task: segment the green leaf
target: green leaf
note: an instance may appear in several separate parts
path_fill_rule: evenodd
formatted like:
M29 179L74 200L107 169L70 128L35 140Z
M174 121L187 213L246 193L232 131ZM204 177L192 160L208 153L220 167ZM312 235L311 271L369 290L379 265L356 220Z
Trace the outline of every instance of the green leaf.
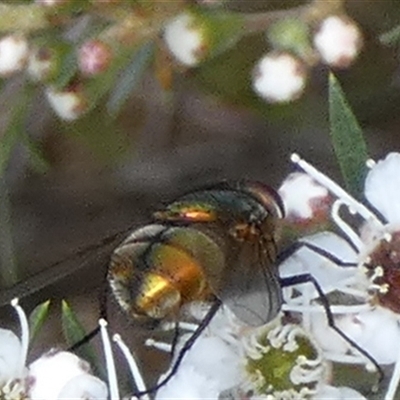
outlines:
M389 46L398 44L400 41L400 25L397 25L397 26L379 36L379 41L384 45Z
M14 148L18 143L21 137L21 134L25 132L26 115L30 104L31 95L28 90L22 90L17 96L12 106L13 108L9 118L9 121L7 127L1 137L0 146L0 175L2 175L7 167Z
M21 140L29 154L30 160L35 170L40 173L46 173L50 168L50 164L44 155L42 149L38 143L30 138L28 135L22 135Z
M64 336L66 340L68 345L71 346L75 344L85 337L87 333L83 326L78 319L75 313L69 305L64 299L62 302L62 324ZM75 349L75 353L85 360L89 362L92 368L101 373L101 369L95 351L90 343L85 343L76 350Z
M85 330L82 325L79 321L74 312L67 302L64 299L62 302L62 324L64 336L69 346L73 345L82 339L86 334Z
M68 52L65 49L60 57L58 64L59 64L59 69L57 74L55 78L51 82L53 86L57 89L61 90L68 86L71 82L78 70L78 63L77 58L76 49L71 47Z
M48 300L43 303L39 304L32 312L29 317L30 337L30 343L32 344L41 328L47 317L50 304L50 300Z
M107 103L107 108L109 113L114 116L118 114L136 86L140 81L147 67L153 59L155 48L155 44L153 40L142 45L134 54L131 61L125 70L123 71L115 84L115 89L113 90Z
M361 194L366 173L365 163L368 158L367 148L362 131L347 101L338 81L333 74L330 74L329 81L329 102L330 124L330 132L335 153L348 191L354 195Z
M32 98L36 90L35 86L24 81L23 87L10 104L11 110L8 123L6 128L0 139L0 175L2 175L7 167L9 160L12 155L14 148L20 143L24 145L29 153L34 167L41 172L47 171L47 162L42 154L40 148L33 139L30 138L26 129L28 116L32 105Z

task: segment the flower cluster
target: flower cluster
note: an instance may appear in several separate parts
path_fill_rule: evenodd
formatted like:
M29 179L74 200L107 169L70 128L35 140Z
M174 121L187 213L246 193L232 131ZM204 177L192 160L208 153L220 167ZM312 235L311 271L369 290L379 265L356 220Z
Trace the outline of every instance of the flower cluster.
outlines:
M400 200L397 196L400 172L400 153L391 153L383 160L366 162L370 169L366 178L364 195L371 207L366 206L355 199L337 184L296 155L291 158L304 173L297 172L285 181L280 191L288 213L296 223L330 217L344 237L327 230L301 239L304 245L280 265L281 277L287 277L307 273L311 274L329 299L336 326L381 365L395 364L384 399L394 399L400 378L399 274ZM283 288L284 300L283 310L290 313L290 319L281 315L264 326L255 328L243 324L225 305L219 310L194 343L186 352L175 375L156 392L156 399L175 398L191 399L200 398L218 399L222 398L309 399L365 399L352 388L332 386L332 363L364 364L370 369L370 360L328 327L325 309L321 306L318 292L310 283L290 288ZM11 331L0 328L0 397L10 400L80 398L106 399L109 391L111 399L120 399L113 351L106 327L107 323L101 319L100 326L108 374L108 385L92 375L88 364L72 353L52 350L28 365L27 360L29 333L27 317L16 300L12 304L18 314L21 327L21 340ZM146 392L146 387L133 355L119 336L115 334L114 339L123 354L136 386L133 391ZM188 332L180 336L174 350L170 368L174 368L176 362L191 335L199 328L198 324L179 322L180 328ZM202 321L209 311L211 305L204 303L186 305L186 311L192 319ZM149 340L146 344L171 352L173 346ZM300 319L301 325L294 323ZM140 398L148 399L146 394Z
M233 398L250 399L254 398L277 399L340 399L350 397L356 399L364 399L359 393L347 387L335 387L330 385L330 367L318 345L299 325L286 322L280 316L266 325L258 328L243 325L227 308L223 308L216 315L186 354L177 372L166 385L158 389L156 399L176 398L189 399L205 398L210 399ZM191 332L180 336L176 350L176 355L199 325L183 323L179 326ZM147 344L165 351L171 351L171 346L150 339ZM199 318L203 318L209 306L202 304L196 304L202 311L193 313ZM176 361L175 356L171 363L171 369ZM165 375L160 377L161 382Z
M21 341L12 331L5 329L0 329L0 357L1 361L0 374L0 398L10 400L48 400L73 398L78 399L106 399L108 395L107 385L98 378L91 374L89 365L72 353L54 349L28 365L26 364L29 341L29 330L27 317L22 309L18 304L18 300L14 300L12 304L18 315L21 327Z
M355 61L361 48L362 42L362 34L357 24L344 14L332 14L318 20L308 18L309 13L298 18L282 18L266 29L268 39L273 49L263 56L254 68L253 77L253 89L260 97L270 102L286 102L297 99L303 92L306 85L308 69L313 66L319 61L335 68L347 68ZM242 30L246 20L229 20L229 24L236 25L237 38L231 32L228 38L220 34L220 30L215 30L215 23L210 23L210 18L205 19L203 15L195 12L184 12L173 19L166 27L164 31L164 39L170 51L179 63L188 67L193 67L227 46L228 41L231 43L247 33ZM219 24L223 25L228 23L226 16ZM310 7L309 14L314 13Z
M253 88L258 95L269 102L286 102L294 100L301 96L306 86L308 70L319 61L333 68L348 68L356 60L362 45L362 33L357 24L346 16L338 15L330 15L311 28L309 25L296 19L278 22L270 34L273 50L262 57L255 68L253 76ZM312 45L310 39L312 35Z
M399 307L400 295L399 264L400 200L398 189L400 166L400 153L391 153L385 159L375 163L370 160L366 163L370 169L366 178L364 194L371 207L367 207L352 197L334 182L296 155L292 159L316 184L328 190L334 201L331 212L332 220L343 234L344 238L332 232L323 232L301 239L306 245L280 266L282 276L310 273L314 276L327 296L336 300L332 308L337 326L382 365L396 363L385 399L393 399L400 379L400 346ZM347 363L366 363L365 358L359 354L327 327L326 318L322 307L314 301L320 296L312 287L303 286L294 291L285 289L286 309L301 314L304 327L315 337L329 359ZM305 206L301 200L298 205L301 210ZM352 215L356 214L362 220L353 219ZM311 201L312 194L308 191L310 195L307 202ZM307 248L308 243L314 247Z
M273 12L251 14L232 12L223 0L198 2L189 6L184 0L172 2L101 1L91 0L79 2L72 0L33 0L24 4L2 4L2 22L0 32L5 32L0 38L0 77L5 78L19 72L25 72L37 84L42 84L49 103L58 116L65 120L72 121L89 111L109 92L113 103L122 103L144 72L152 67L163 87L170 88L172 68L192 67L235 46L243 36L266 32L272 49L255 66L253 76L253 88L258 95L269 102L286 102L299 97L305 88L307 71L319 60L333 67L342 68L350 66L357 56L362 44L361 29L341 10L334 5L312 2L297 11L297 16L289 18L284 11L277 18ZM168 57L163 57L163 65L153 62L155 49L164 52L166 47L178 66ZM158 40L162 35L164 42Z

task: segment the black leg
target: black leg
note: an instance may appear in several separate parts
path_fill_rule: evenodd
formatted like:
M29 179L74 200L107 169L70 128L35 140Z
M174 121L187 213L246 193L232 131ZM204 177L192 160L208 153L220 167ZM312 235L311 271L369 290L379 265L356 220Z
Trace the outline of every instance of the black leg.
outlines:
M353 267L357 266L357 263L344 261L332 254L328 251L310 243L298 241L294 243L285 249L278 255L277 260L277 266L283 262L293 255L298 251L303 248L307 248L311 250L322 257L330 261L339 266L346 267Z
M108 263L104 269L105 273L102 280L101 289L99 295L100 316L98 317L107 320L107 300L109 291L108 278L107 280L108 274ZM78 349L87 343L95 337L100 331L100 327L98 326L87 334L80 340L72 345L68 350L72 352Z
M174 334L172 340L171 357L173 358L175 353L176 347L180 334L179 322L175 322L174 330Z
M364 356L374 365L377 370L378 376L378 385L373 385L373 390L377 391L380 383L381 383L384 377L383 371L377 362L367 351L362 348L335 325L334 317L331 311L329 302L326 296L318 282L311 274L306 273L304 274L297 275L289 277L280 278L281 288L300 284L309 283L313 284L318 293L321 303L325 311L328 325L331 328L360 353Z
M171 378L175 375L180 365L186 354L191 348L204 330L208 325L216 313L219 309L222 303L219 299L215 299L205 317L195 331L185 343L173 365L166 377L164 377L161 381L151 388L145 391L141 392L133 393L133 396L139 397L148 394L153 393L169 382Z

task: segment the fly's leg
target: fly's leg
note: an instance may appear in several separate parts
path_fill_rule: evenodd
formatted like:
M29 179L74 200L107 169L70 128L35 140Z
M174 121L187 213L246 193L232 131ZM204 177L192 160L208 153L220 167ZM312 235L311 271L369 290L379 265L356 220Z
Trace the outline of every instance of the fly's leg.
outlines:
M208 325L219 309L223 303L218 299L216 297L206 315L197 328L194 332L186 342L178 355L172 367L167 374L161 381L151 388L147 390L142 392L138 392L133 394L134 396L139 397L144 395L153 393L168 383L171 379L177 372L185 356L194 344L204 330Z
M102 286L99 295L99 304L100 310L99 315L100 313L99 319L103 319L107 321L107 300L109 292L108 278L108 265L106 265L104 269L106 273L104 275L101 286ZM87 334L81 339L77 342L72 345L68 350L72 352L78 349L92 340L100 331L100 325L99 325Z
M348 343L371 362L377 370L378 376L378 384L373 386L373 391L377 391L384 377L383 371L375 359L365 350L361 347L353 340L349 337L340 329L336 326L329 302L326 296L318 282L312 275L308 273L296 275L290 277L280 278L281 288L307 283L311 283L317 291L320 300L325 312L328 324L328 326L332 329Z

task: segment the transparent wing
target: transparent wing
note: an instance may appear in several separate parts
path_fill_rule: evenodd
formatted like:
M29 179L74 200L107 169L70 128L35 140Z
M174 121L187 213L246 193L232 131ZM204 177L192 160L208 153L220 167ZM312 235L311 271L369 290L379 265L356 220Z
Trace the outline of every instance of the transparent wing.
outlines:
M270 321L277 315L281 308L282 302L282 295L276 267L269 258L267 249L262 240L255 242L244 241L235 245L229 253L226 260L226 264L221 286L215 289L217 295L241 321L249 325L256 326L262 325Z
M114 234L104 239L97 243L89 245L76 251L69 256L60 261L54 263L46 268L9 288L2 288L0 291L0 307L9 304L14 297L23 298L33 294L74 274L78 273L78 271L86 270L90 268L95 268L101 273L105 274L110 255L118 243L120 243L127 231ZM102 270L104 267L104 273Z

